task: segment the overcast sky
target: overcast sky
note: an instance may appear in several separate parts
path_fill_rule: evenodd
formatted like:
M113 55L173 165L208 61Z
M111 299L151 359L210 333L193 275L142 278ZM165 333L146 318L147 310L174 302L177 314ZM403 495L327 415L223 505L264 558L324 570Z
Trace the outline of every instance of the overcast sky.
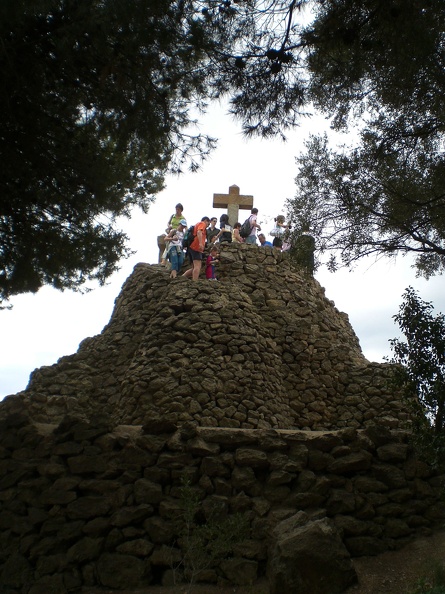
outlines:
M219 216L225 211L212 208L213 193L226 193L232 184L238 185L242 194L254 195L254 204L259 210L259 219L267 233L273 226L273 217L283 212L285 200L295 195L294 180L297 174L295 158L303 149L303 142L309 133L324 126L321 119L306 120L301 127L290 134L286 143L279 140L244 140L238 125L232 122L222 109L215 108L204 120L200 131L219 138L218 147L198 173L187 173L180 177L170 177L147 215L135 210L132 220L121 222L130 239L130 247L136 252L131 258L122 262L121 270L111 278L108 285L83 295L67 291L62 293L46 287L34 295L22 295L12 299L13 309L0 311L0 398L25 389L32 371L42 366L55 364L60 357L75 353L83 339L100 333L110 318L114 303L124 282L138 262L156 263L158 256L156 237L163 232L176 203L184 204L184 215L189 224L194 224L204 216ZM382 361L390 352L388 340L400 335L391 317L397 313L404 289L409 285L417 289L422 299L433 302L437 312L445 310L445 300L442 276L428 281L416 278L408 258L400 258L395 261L366 259L354 272L342 271L332 274L321 268L316 274L316 278L326 290L326 296L333 301L338 309L348 314L365 356L372 361ZM239 219L244 220L244 210Z

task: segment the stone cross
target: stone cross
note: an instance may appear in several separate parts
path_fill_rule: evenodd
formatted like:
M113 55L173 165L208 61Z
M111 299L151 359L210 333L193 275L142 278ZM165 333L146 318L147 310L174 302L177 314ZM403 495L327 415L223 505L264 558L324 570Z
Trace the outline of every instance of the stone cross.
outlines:
M229 187L229 194L213 194L213 208L227 208L227 213L229 217L229 223L232 227L238 221L242 223L244 221L239 221L239 209L250 210L253 208L253 195L240 195L240 188L236 184Z

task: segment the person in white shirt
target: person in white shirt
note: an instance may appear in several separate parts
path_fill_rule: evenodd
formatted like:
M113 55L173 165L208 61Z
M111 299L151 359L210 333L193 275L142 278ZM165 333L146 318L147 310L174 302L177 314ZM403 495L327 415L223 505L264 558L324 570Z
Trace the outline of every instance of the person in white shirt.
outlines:
M261 232L261 228L257 221L258 209L256 208L252 208L250 217L249 218L250 223L251 227L251 231L250 235L246 238L246 243L249 244L256 244L256 236L257 230Z

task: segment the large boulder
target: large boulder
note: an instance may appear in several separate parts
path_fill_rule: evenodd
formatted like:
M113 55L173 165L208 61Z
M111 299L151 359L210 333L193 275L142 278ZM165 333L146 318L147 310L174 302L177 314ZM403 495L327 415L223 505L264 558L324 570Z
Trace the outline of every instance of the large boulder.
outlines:
M357 581L357 576L352 564L350 556L335 526L326 518L312 520L304 512L300 512L295 515L279 523L273 531L269 552L267 572L270 586L270 594L281 594L285 592L295 594L340 594L348 587Z

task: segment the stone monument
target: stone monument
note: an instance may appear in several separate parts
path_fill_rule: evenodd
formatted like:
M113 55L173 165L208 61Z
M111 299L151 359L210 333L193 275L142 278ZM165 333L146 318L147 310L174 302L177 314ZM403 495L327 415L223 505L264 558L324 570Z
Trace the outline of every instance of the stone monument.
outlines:
M220 246L218 282L172 278L164 268L139 262L121 290L109 322L98 336L83 339L76 353L33 371L27 389L0 401L0 591L4 594L69 594L74 592L141 591L151 584L174 585L182 572L184 580L256 588L255 581L267 573L271 594L285 592L340 593L355 579L350 557L374 555L401 546L411 537L444 526L443 474L417 458L409 436L409 408L391 384L392 365L366 361L347 315L339 311L316 280L291 262L288 254L268 247L232 243ZM202 526L213 527L208 540L202 541ZM186 504L193 514L185 515Z

